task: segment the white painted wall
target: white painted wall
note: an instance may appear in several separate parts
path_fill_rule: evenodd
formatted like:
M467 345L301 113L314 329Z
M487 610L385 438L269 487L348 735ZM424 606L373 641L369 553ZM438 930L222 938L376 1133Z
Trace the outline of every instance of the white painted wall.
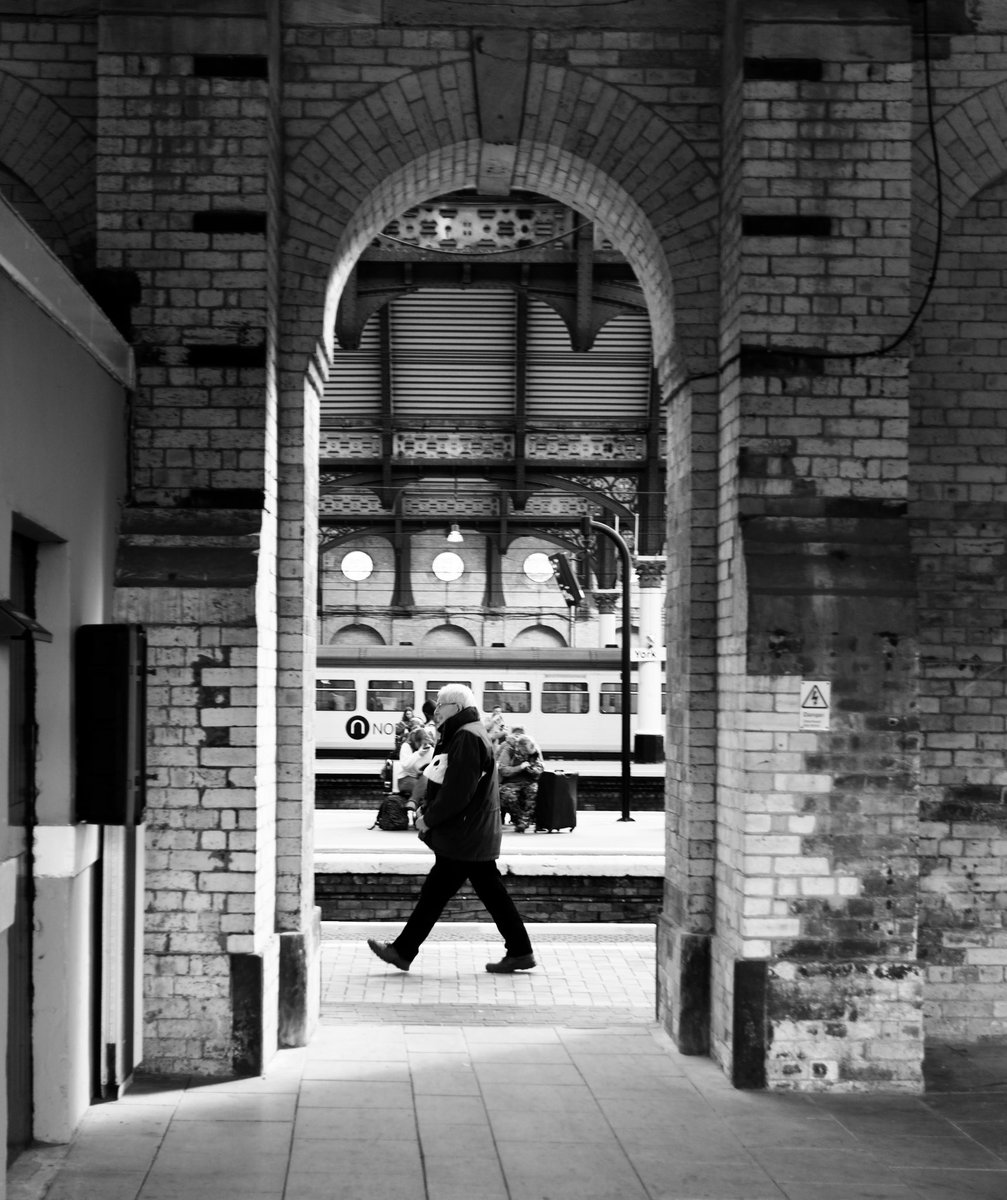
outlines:
M110 620L116 531L125 485L126 397L133 378L131 350L75 280L7 205L0 200L0 597L9 595L10 536L15 521L26 522L39 540L38 620L54 635L51 643L38 643L38 811L34 1026L35 1138L53 1143L68 1140L90 1100L91 953L90 934L98 840L96 828L73 824L72 765L72 640L77 625ZM14 837L7 825L8 644L0 640L0 965L6 962L7 932L13 920ZM0 1048L6 1047L7 971L0 973ZM6 1056L0 1053L0 1130L6 1142Z

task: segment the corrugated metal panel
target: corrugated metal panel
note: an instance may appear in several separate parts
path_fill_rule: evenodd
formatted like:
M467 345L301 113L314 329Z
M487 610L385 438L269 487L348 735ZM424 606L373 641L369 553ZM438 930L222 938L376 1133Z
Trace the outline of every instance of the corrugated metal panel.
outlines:
M648 411L652 351L649 322L645 313L627 313L606 324L599 333L591 351L584 355L571 350L567 327L553 308L538 300L529 303L527 407L529 420L554 422L582 418L602 420L644 418Z
M360 348L356 351L344 351L337 344L334 351L332 366L321 403L321 426L335 418L356 417L376 417L380 415L381 392L381 366L380 317L376 313L368 321L362 333Z
M515 387L515 295L509 291L454 291L429 289L401 298L392 307L393 410L398 418L428 418L462 413L467 417L507 417L513 412Z
M516 296L511 291L466 291L429 289L403 297L390 305L393 410L399 422L462 413L468 417L510 418L514 411L516 363ZM552 422L583 418L606 421L644 418L648 409L651 362L650 324L645 313L627 313L602 328L589 355L572 352L565 324L552 308L540 301L529 302L527 409L529 419ZM365 326L359 351L335 350L332 369L322 402L322 426L338 418L376 418L381 412L381 352L378 315Z

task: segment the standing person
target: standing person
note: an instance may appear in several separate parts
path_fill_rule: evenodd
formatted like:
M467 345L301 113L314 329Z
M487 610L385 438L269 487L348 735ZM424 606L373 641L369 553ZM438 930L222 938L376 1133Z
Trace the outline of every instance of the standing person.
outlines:
M510 816L516 832L524 833L534 816L539 777L544 767L541 752L534 740L519 727L515 727L498 752L498 771L500 779L500 800L502 812Z
M536 964L527 931L497 868L502 836L495 758L470 689L463 684L447 684L438 694L434 717L440 734L433 759L423 772L427 780L422 812L416 817L416 829L435 855L435 862L423 884L414 910L400 934L390 944L368 938L369 949L384 961L406 972L450 899L468 879L504 939L505 954L501 961L486 963L487 972L506 973L534 968Z
M509 732L500 707L496 706L484 720L484 724L494 753L498 753L501 746L506 739Z

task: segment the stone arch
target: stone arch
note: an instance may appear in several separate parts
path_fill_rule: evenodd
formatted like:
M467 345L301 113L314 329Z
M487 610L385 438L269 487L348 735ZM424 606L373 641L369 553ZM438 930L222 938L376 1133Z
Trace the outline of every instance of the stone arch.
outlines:
M568 646L568 642L560 632L541 624L526 627L518 632L513 639L511 645L515 648L551 648Z
M334 632L329 645L354 646L381 646L386 644L384 639L378 631L369 626L358 623L344 626Z
M430 629L423 636L420 643L423 648L438 647L442 648L455 647L472 647L476 645L475 639L467 630L456 624L442 624Z
M29 83L0 72L0 162L37 197L57 223L70 248L80 254L93 236L95 187L95 148L92 138L81 124Z
M964 207L982 190L1007 174L1007 80L973 93L948 110L935 121L934 132L942 165L943 227L947 229ZM916 137L913 148L914 164L913 196L914 216L912 247L913 287L920 298L929 275L937 242L937 206L938 196L932 138L928 127Z
M646 295L654 335L655 357L664 384L681 369L675 317L677 304L698 354L713 355L716 335L717 255L717 184L706 162L664 118L626 93L567 68L539 67L531 70L528 87L529 105L514 168L513 187L546 193L602 223L633 267ZM294 156L287 169L288 254L299 264L299 278L290 285L304 299L313 293L323 312L321 360L327 359L339 297L357 257L382 225L418 199L475 185L481 146L469 67L463 61L393 82L341 112ZM604 132L608 121L631 125L639 131L640 154L634 158L617 152L614 137ZM562 126L553 125L552 106L541 101L545 92L570 99L573 116ZM445 88L454 91L458 112L440 100Z

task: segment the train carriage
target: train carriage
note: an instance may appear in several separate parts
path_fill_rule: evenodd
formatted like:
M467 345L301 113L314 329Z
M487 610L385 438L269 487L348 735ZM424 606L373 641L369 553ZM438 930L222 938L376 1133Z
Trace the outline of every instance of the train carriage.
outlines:
M439 688L448 683L463 683L471 687L483 714L499 707L508 727L523 726L548 753L586 759L611 759L621 751L621 700L620 651L609 649L418 648L408 647L323 647L318 654L316 684L316 750L320 765L326 760L376 759L388 755L393 747L395 726L407 707L420 714L424 700L434 698ZM636 681L631 682L631 709L636 712Z

